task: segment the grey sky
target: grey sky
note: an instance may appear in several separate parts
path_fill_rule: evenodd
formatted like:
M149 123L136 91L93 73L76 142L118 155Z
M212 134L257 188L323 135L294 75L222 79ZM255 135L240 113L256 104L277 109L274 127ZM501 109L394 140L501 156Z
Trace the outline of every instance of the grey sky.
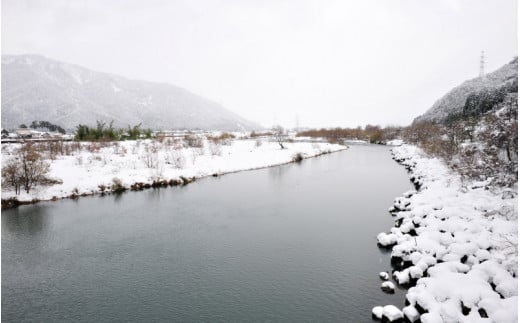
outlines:
M460 82L478 75L480 50L486 50L487 71L496 69L517 55L517 4L515 0L384 0L332 1L310 0L225 1L209 0L194 1L124 0L2 0L2 54L34 53L101 71L138 79L172 83L220 103L245 117L268 126L275 122L294 127L297 116L302 126L354 126L369 123L385 125L392 124L406 125L432 105L434 101Z

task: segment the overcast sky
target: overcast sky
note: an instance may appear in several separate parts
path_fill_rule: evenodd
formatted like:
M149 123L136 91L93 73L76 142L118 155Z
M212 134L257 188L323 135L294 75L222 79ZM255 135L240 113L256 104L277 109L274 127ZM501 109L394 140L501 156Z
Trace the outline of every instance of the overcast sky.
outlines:
M2 0L2 54L39 54L99 71L117 74L131 78L172 83L220 103L243 116L267 126L278 123L291 127L299 120L299 126L355 126L369 123L384 125L406 125L430 107L438 98L463 81L478 75L481 49L486 52L486 70L491 71L510 61L517 53L517 0L363 0L353 1L291 0L226 1L206 0L197 1L145 0Z

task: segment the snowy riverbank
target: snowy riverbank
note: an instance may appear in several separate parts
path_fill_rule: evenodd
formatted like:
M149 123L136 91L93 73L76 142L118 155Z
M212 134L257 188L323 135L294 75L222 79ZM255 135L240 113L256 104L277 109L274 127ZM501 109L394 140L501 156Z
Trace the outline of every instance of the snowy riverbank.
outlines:
M394 158L409 170L411 178L419 191L411 191L396 199L390 211L396 218L396 226L387 233L382 233L377 236L379 246L392 247L393 278L399 285L412 286L407 292L406 306L401 312L394 307L374 307L373 315L381 318L385 308L391 318L398 319L404 317L412 322L514 322L518 321L517 234L518 223L517 214L517 189L494 189L486 186L486 182L462 182L459 176L450 171L440 160L426 156L418 147L403 145L392 149Z
M149 187L185 184L197 178L221 175L227 173L273 166L293 162L300 157L307 158L346 149L346 146L324 143L284 143L285 149L280 149L279 143L262 140L232 140L216 143L202 138L198 147L188 146L185 142L173 141L144 140L103 143L82 143L66 148L64 153L51 158L47 151L42 153L50 164L50 170L48 177L58 180L57 184L46 186L37 186L28 193L23 191L17 196L14 191L4 185L2 189L2 201L15 197L20 202L50 200L111 192L117 189L140 189ZM19 144L2 145L2 160L4 164L9 160L20 146ZM75 143L63 143L70 146Z

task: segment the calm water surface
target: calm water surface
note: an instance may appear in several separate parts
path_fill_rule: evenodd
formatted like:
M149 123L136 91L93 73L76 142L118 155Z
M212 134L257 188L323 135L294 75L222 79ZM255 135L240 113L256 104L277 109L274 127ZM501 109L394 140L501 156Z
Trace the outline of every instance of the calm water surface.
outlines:
M404 169L391 160L388 148L379 146L352 146L349 150L289 165L204 179L188 186L126 193L119 196L93 197L44 203L2 211L2 322L38 321L43 322L141 322L164 321L189 322L370 322L372 306L390 304L403 305L404 290L391 296L380 291L379 271L390 269L389 254L382 253L376 246L375 236L394 224L387 210L394 198L411 187Z

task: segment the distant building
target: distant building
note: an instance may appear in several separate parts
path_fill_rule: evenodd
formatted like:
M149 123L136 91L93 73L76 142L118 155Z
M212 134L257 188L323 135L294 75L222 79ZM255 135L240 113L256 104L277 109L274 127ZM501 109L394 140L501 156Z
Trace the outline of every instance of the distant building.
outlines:
M33 136L33 130L28 128L20 128L15 131L16 135L20 138L32 138Z

